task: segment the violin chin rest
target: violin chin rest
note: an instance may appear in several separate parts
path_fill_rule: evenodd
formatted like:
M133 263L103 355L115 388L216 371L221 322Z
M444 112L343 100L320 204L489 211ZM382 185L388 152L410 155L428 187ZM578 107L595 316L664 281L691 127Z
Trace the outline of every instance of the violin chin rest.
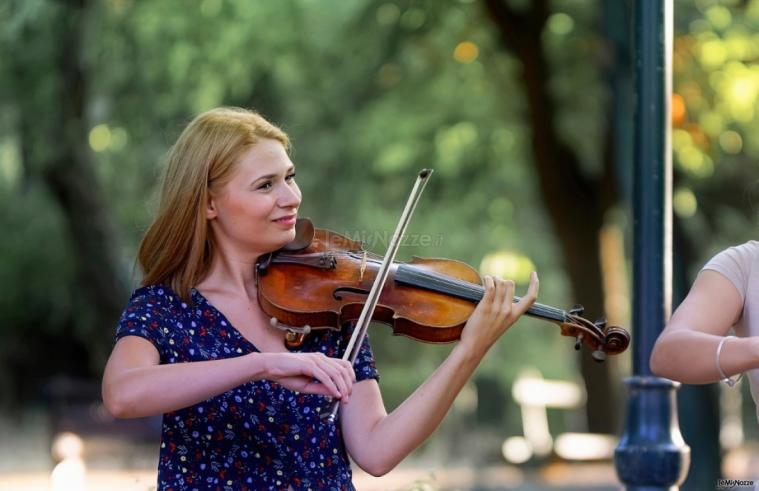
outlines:
M312 221L308 218L297 218L295 228L296 234L293 240L282 247L282 250L291 252L305 249L312 243L315 233L315 229Z

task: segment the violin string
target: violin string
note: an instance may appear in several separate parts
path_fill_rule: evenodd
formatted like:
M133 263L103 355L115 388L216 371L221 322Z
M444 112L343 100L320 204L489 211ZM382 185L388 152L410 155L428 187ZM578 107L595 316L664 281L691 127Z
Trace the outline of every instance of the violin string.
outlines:
M478 302L482 299L485 290L483 286L455 278L435 272L427 271L412 265L400 263L395 275L396 281L450 295L474 302ZM566 311L539 303L535 303L528 309L527 313L551 320L562 322L566 321ZM370 262L380 262L381 256L370 252L366 255ZM358 259L357 252L348 251L339 251L336 255L344 255ZM519 297L515 297L515 301L519 301Z
M434 272L427 271L404 264L400 264L395 275L396 281L440 292L475 302L480 301L486 290L481 286ZM535 303L528 309L528 313L549 319L564 322L567 314L563 310L541 304ZM519 297L515 297L516 302Z

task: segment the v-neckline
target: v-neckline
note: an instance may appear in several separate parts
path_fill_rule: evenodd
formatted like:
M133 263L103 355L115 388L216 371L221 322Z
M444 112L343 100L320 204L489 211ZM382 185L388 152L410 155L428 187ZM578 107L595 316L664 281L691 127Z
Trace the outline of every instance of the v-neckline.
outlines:
M192 292L198 296L200 300L215 312L215 314L219 316L220 320L224 322L229 330L235 334L235 336L248 345L253 352L260 353L265 353L257 347L253 341L246 337L227 317L223 312L219 309L205 296L201 292L195 288L192 288ZM287 353L291 351L286 348L285 351L269 351L269 353Z
M192 292L219 317L220 320L225 323L230 332L233 332L237 338L241 340L249 346L253 352L262 353L253 342L242 334L232 323L221 310L217 308L213 303L198 290L196 288L192 288Z

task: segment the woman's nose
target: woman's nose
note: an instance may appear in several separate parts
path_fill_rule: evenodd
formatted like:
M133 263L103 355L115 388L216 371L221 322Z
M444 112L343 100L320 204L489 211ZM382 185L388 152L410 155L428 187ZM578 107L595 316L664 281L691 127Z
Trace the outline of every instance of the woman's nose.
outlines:
M279 205L284 208L293 207L298 207L301 201L301 193L297 185L294 183L288 186L284 186L279 199Z

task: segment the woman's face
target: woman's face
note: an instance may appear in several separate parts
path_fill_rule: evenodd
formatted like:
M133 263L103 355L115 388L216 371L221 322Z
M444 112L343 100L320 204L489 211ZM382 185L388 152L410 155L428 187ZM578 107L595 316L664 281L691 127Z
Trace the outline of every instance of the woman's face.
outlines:
M253 253L256 257L261 254L275 250L294 239L297 211L301 201L301 193L295 181L295 168L281 143L272 139L262 139L242 156L230 181L210 193L207 213L217 246L222 250L240 257Z

